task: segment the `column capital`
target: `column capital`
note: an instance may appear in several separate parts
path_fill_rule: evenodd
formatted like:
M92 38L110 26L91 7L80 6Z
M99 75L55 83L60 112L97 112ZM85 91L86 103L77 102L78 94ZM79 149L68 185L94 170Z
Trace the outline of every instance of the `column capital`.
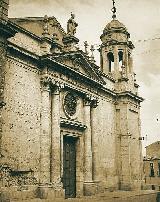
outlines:
M98 98L94 97L90 95L86 95L84 99L84 106L90 106L94 108L96 108L98 105Z
M52 79L48 76L50 75L46 74L42 76L41 79L41 87L43 91L48 91L49 93L51 89Z
M54 94L59 94L60 90L64 88L64 84L58 81L57 81L48 74L44 74L43 76L42 74L41 81L41 85L43 90L46 91L44 90L48 91L52 91L50 92Z
M55 95L59 94L62 89L64 88L64 84L57 81L53 83L52 84L52 94Z

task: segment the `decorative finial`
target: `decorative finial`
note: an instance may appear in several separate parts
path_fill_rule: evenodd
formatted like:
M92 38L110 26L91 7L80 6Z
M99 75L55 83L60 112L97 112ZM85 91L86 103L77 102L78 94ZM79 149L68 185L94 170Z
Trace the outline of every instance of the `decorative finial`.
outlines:
M113 14L112 17L114 20L116 17L116 13L115 0L111 0L113 1L113 8L111 10Z
M95 62L94 56L94 52L95 50L94 45L91 45L91 49L90 47L91 52L91 56L90 59L91 57L91 62L95 63L93 62Z
M88 56L88 46L89 46L87 41L85 41L84 44L85 50L85 52Z

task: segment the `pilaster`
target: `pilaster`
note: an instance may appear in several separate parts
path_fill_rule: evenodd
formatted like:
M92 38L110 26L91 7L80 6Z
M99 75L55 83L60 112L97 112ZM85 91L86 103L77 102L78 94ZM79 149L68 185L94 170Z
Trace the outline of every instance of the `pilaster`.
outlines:
M54 184L56 188L61 187L61 165L61 145L60 126L60 94L61 86L57 84L53 86L52 92L52 96L51 101L52 99L52 124L51 143L51 180L52 184Z
M117 80L118 79L119 69L119 59L118 52L118 48L115 44L114 49L114 69L115 79Z
M96 185L93 181L93 166L92 142L92 136L91 119L91 107L96 106L96 102L94 102L90 96L87 96L84 100L84 120L85 124L87 127L85 131L85 135L84 140L85 143L84 148L84 195L92 195L96 193L97 189Z
M50 152L51 146L50 148L51 142L51 129L50 131L51 125L51 102L50 98L51 86L51 82L50 78L46 77L44 78L43 78L41 82L42 88L41 87L42 92L41 97L42 95L41 106L41 127L40 146L40 183L43 184L49 184L50 182Z

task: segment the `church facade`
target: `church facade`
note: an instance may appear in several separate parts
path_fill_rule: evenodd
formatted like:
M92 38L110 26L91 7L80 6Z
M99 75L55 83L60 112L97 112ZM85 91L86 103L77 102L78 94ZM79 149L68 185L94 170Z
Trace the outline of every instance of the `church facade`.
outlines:
M67 33L61 26L55 17L48 17L8 18L8 0L2 0L0 4L0 69L1 73L0 78L0 156L1 160L0 169L1 175L0 184L3 190L27 187L38 190L42 198L50 195L56 197L75 197L103 192L107 190L133 190L141 188L142 170L141 138L140 127L140 104L143 100L138 94L138 86L133 68L132 53L134 46L130 40L130 35L124 25L116 19L115 12L112 21L107 24L100 38L102 42L99 49L101 62L100 66L95 65L94 57L88 57L87 44L85 42L85 52L77 47L79 40L75 35L78 24L73 13L67 24Z

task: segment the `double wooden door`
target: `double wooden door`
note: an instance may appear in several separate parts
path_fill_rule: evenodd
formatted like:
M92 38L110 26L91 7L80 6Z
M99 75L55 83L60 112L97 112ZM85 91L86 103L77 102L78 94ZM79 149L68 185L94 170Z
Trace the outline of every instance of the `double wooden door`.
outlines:
M63 146L63 184L65 191L65 197L68 198L72 198L76 197L76 138L65 136L64 135Z

